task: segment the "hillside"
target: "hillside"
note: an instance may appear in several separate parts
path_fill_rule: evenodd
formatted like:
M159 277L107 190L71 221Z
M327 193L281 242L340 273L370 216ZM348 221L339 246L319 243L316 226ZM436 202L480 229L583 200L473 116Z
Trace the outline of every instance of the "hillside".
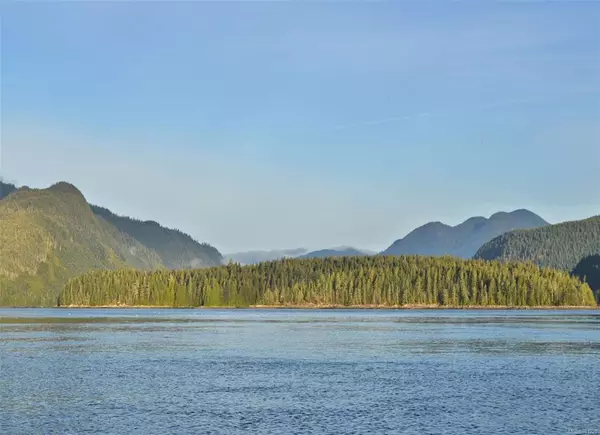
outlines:
M224 259L225 263L232 262L244 265L256 264L261 262L270 261L286 258L294 258L304 254L308 251L303 248L296 248L294 249L273 250L263 251L252 251L238 252L224 255Z
M368 257L345 257L318 259L287 259L250 266L234 265L189 271L166 271L147 272L131 270L93 272L70 280L59 298L62 305L87 305L230 306L268 305L283 306L327 306L331 305L352 306L400 306L414 304L449 306L565 306L596 306L594 296L588 286L567 273L549 269L541 269L531 264L491 262L464 260L453 257L397 257L372 256Z
M156 252L159 256L164 266L170 269L177 269L209 267L223 264L223 258L217 249L210 245L198 242L188 235L178 230L166 228L153 221L143 221L116 215L105 208L91 205L92 211L116 227L120 231L132 237L142 244Z
M500 212L493 215L488 219L481 217L473 217L454 227L438 222L432 222L424 225L414 230L405 237L396 241L381 254L383 255L426 255L437 256L450 255L465 258L471 258L483 244L504 233L516 229L521 229L542 227L549 224L537 215L527 210L517 210L509 213Z
M109 210L100 206L90 205L91 209L97 216L110 223L120 231L132 237L148 248L155 251L165 267L173 269L207 267L217 266L223 263L223 258L217 249L210 245L198 242L188 235L178 230L166 228L153 221L143 221L122 216L118 216ZM0 200L18 189L12 184L4 183L0 181Z
M523 230L510 232L494 239L482 246L476 254L474 258L485 259L497 259L507 261L528 261L542 266L555 268L567 271L571 271L584 257L595 254L600 254L600 215L583 220L566 222L532 230Z
M37 189L21 188L0 201L0 305L54 305L59 291L69 278L93 269L132 267L144 269L161 267L160 258L152 251L131 237L120 232L103 219L94 215L80 191L68 183L58 183L47 189Z
M323 258L332 257L355 256L366 256L371 254L351 247L344 247L340 248L325 249L311 252L306 254L299 257L300 258Z

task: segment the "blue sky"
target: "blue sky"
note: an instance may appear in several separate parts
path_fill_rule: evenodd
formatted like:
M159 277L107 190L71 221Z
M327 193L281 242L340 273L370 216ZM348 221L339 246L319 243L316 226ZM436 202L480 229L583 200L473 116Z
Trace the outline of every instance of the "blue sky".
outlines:
M471 216L525 207L554 222L600 214L600 2L569 1L493 2L449 2L441 1L415 2L84 2L11 3L1 6L1 47L2 135L0 173L7 180L40 188L62 179L76 184L91 202L107 206L117 213L157 220L217 246L224 253L237 250L348 245L381 250L418 225L436 219L453 225Z

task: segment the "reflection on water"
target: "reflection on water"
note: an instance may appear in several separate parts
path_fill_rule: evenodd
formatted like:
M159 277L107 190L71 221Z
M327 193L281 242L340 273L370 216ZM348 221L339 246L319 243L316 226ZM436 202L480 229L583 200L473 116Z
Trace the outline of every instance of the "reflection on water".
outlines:
M482 434L579 433L600 428L600 418L596 410L600 397L600 315L595 311L483 311L304 310L33 309L0 309L0 433L277 433L415 433Z

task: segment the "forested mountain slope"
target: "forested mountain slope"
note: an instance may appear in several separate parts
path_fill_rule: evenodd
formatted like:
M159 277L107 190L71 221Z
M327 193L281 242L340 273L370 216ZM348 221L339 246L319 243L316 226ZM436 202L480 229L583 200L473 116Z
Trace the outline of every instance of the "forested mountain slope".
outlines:
M431 222L414 230L405 237L396 241L381 254L383 255L429 255L436 256L451 255L463 258L471 258L483 244L508 231L524 228L535 228L544 226L549 224L536 214L526 210L516 210L510 213L502 212L496 213L488 219L481 217L473 217L454 227L446 225L440 222Z
M132 267L144 269L161 267L160 258L152 251L131 237L120 232L103 219L94 215L80 191L68 183L58 183L47 189L37 189L21 188L0 201L0 305L55 305L58 292L69 278L93 269Z
M153 221L143 221L116 215L107 209L97 206L91 206L94 213L103 218L116 227L120 231L129 235L147 247L155 251L160 257L165 267L172 269L195 268L215 266L223 264L223 258L217 249L207 243L199 243L190 236L178 230L166 228Z
M373 257L343 257L319 259L288 259L248 266L234 265L188 271L97 271L70 280L59 298L62 305L87 305L227 306L270 305L342 305L346 306L369 305L397 306L412 304L438 304L444 306L494 305L523 306L595 305L593 294L587 285L566 273L529 264L492 262L459 259L454 257L408 257L377 256Z
M223 264L223 258L217 249L207 243L199 243L190 236L178 230L166 228L153 221L143 221L113 214L110 210L99 206L90 205L94 213L116 227L120 231L132 237L145 246L157 253L165 267L174 269L185 268L209 267ZM18 189L14 184L0 182L0 200Z
M528 261L542 266L571 271L584 257L600 253L600 216L582 220L566 222L535 229L509 232L494 239L482 246L476 254L475 258L491 260L495 259L509 261Z

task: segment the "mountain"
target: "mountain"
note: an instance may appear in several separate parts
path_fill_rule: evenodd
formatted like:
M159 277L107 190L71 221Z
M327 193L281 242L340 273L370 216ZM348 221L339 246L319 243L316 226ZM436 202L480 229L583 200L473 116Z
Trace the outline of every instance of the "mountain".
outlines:
M161 261L157 254L130 236L119 231L105 220L93 213L81 192L68 183L60 182L46 189L21 188L0 200L0 305L54 305L59 291L69 278L93 269L111 269L129 267L144 269L153 269L161 267Z
M586 257L579 262L572 272L572 274L588 284L596 296L596 300L600 303L600 255L592 255Z
M92 205L91 208L93 212L113 225L120 231L132 237L158 254L164 266L170 269L184 269L217 266L223 264L223 258L217 249L207 243L199 243L187 234L175 229L168 229L153 221L143 221L117 215L104 208Z
M326 249L315 251L313 251L299 257L300 258L320 258L333 257L356 256L368 256L372 254L368 252L360 250L350 247L342 247L338 248Z
M159 256L163 265L168 268L174 269L208 267L217 266L223 264L223 259L219 251L211 245L204 243L199 243L190 236L178 230L166 228L153 221L144 221L117 215L105 208L98 206L90 205L91 209L95 215L110 223L120 231L132 237L145 246L155 251ZM18 189L16 185L0 182L0 200Z
M536 214L522 208L509 213L501 212L494 214L488 219L481 217L473 217L454 227L438 222L431 222L416 229L403 238L395 241L390 247L383 251L381 255L426 255L437 256L450 255L465 258L471 258L483 244L504 233L516 229L544 227L549 224Z
M527 261L535 263L541 266L550 267L567 271L571 271L584 257L600 253L600 216L577 221L571 221L530 230L523 230L510 232L493 239L481 247L476 254L475 258L488 260L495 259L513 261Z
M223 258L226 263L230 261L243 265L247 265L276 260L284 258L294 258L304 254L308 251L303 248L297 248L293 249L276 250L262 251L250 251L227 254Z
M68 279L92 269L114 269L119 268L154 269L160 268L177 269L198 268L221 265L222 258L218 250L207 244L199 243L188 235L177 230L165 228L152 221L142 221L116 215L105 208L89 205L80 191L72 185L64 182L58 183L47 189L31 189L24 187L17 189L14 185L0 182L0 305L55 305L58 292Z

